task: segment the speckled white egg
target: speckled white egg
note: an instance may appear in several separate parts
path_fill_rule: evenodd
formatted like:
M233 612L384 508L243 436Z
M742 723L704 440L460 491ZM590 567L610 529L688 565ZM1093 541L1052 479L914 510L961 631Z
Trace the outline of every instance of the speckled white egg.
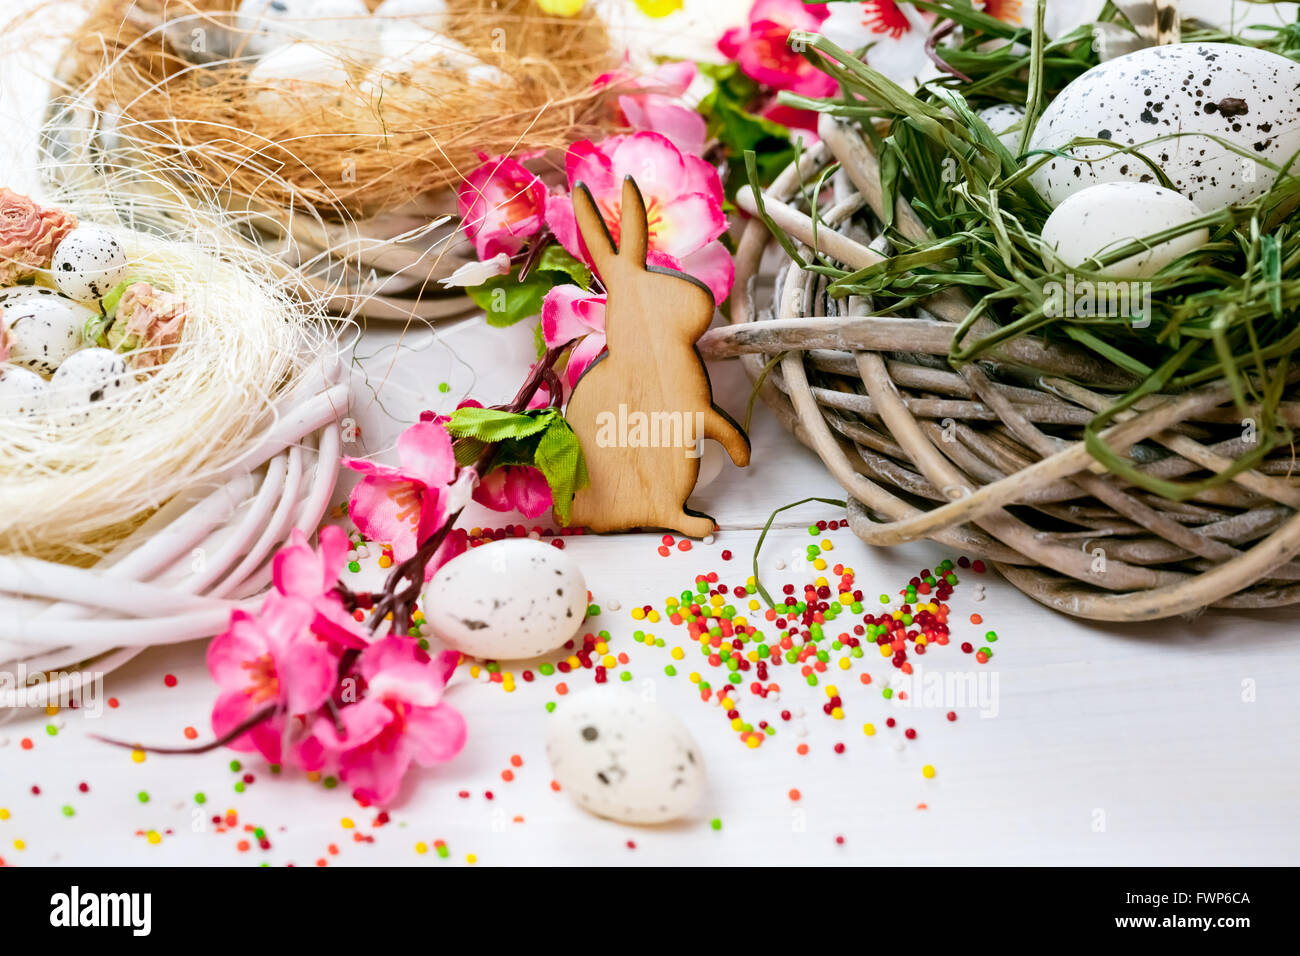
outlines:
M1094 185L1075 193L1063 201L1047 219L1042 234L1043 244L1053 249L1068 267L1078 267L1088 259L1131 242L1183 224L1204 215L1194 202L1176 192L1150 183L1111 182ZM1137 279L1150 277L1179 257L1202 247L1209 239L1209 228L1202 227L1178 237L1164 241L1143 252L1125 258L1105 268L1105 274L1119 278Z
M3 321L8 331L10 350L10 362L48 377L84 345L83 332L86 322L97 314L82 305L62 296L33 295L19 299L4 306Z
M685 817L695 808L705 788L706 776L701 753L687 729L670 711L628 690L607 685L594 687L567 697L547 720L545 738L553 775L566 793L588 812L625 823L648 824L661 823Z
M80 301L99 300L127 277L129 262L125 250L114 234L102 227L93 225L80 225L67 235L55 250L51 270L54 281L64 295Z
M35 417L45 410L48 397L48 386L45 380L35 373L26 369L10 365L0 366L0 420Z
M107 348L86 348L69 357L56 371L49 384L49 405L62 422L75 424L86 420L110 400L134 384L134 378L129 372L123 357Z
M265 117L287 123L300 117L305 113L318 114L338 108L350 79L347 67L339 57L329 50L306 42L281 47L267 55L250 71L249 82L260 87L253 97L253 106Z
M22 285L0 289L0 309L27 299L51 297L61 297L61 293L56 290L44 286Z
M433 31L441 31L447 26L449 15L447 3L443 0L383 0L374 12L378 17L403 17L403 23Z
M473 657L490 660L511 660L531 658L553 651L574 637L584 620L587 607L587 587L581 572L570 555L548 544L530 539L508 539L473 548L452 560L438 570L428 586L423 604L432 633L449 647Z
M1239 45L1216 43L1182 43L1148 48L1097 65L1069 84L1046 108L1031 138L1030 149L1062 149L1075 137L1099 138L1123 146L1149 144L1139 150L1168 176L1175 189L1207 212L1252 200L1269 190L1277 175L1253 157L1282 166L1300 149L1300 64L1278 54ZM1114 151L1110 146L1080 146L1068 151L1072 157L1096 160L1090 163L1054 156L1032 174L1031 183L1053 207L1087 185L1122 180L1159 183L1147 165L1129 153L1096 159ZM1218 137L1246 151L1242 156L1209 136ZM1158 137L1177 133L1185 135L1153 142Z
M1014 129L1024 118L1025 112L1023 107L1007 103L1000 103L977 110L977 115L991 130L1007 150L1016 155L1018 151L1020 135L1019 129Z

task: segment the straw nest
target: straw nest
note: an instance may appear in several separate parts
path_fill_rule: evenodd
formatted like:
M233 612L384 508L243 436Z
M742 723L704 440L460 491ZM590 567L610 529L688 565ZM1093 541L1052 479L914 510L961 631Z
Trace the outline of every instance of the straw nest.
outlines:
M533 0L450 0L450 24L445 33L498 73L487 82L470 78L462 68L421 67L409 81L374 83L375 70L385 68L361 27L344 42L311 41L343 59L349 77L336 102L321 110L267 110L259 105L284 95L281 88L251 79L253 34L233 16L234 0L98 0L68 47L60 78L68 97L115 116L117 129L136 144L175 165L189 182L203 182L225 197L251 197L274 210L309 203L325 216L340 219L370 217L455 185L480 162L480 155L521 154L563 147L594 133L609 116L593 80L611 66L610 43L602 22L591 12L568 18L544 16ZM191 48L196 29L204 31L207 54L197 57ZM400 20L375 16L368 19L400 24Z
M146 196L138 180L146 174L132 170L118 175L133 182L105 191L103 178L93 188L43 197L43 202L76 212L81 221L103 225L117 233L131 261L131 274L183 296L190 308L181 342L170 359L152 372L135 374L128 388L96 404L89 415L67 408L35 417L6 420L0 452L0 552L87 566L109 552L156 510L178 494L216 480L238 466L252 436L274 419L276 402L302 381L310 360L325 349L320 308L301 301L276 261L240 238L212 216L210 209L154 173L149 177L152 191ZM37 277L41 284L52 285L48 274Z

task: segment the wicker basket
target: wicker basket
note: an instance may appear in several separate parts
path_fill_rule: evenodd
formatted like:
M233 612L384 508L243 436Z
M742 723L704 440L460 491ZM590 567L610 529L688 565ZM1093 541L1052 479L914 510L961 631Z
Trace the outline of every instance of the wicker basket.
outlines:
M828 297L825 277L798 269L781 253L770 312L759 315L755 283L765 252L780 253L762 222L754 218L741 236L730 325L710 331L699 343L705 358L740 357L765 402L802 443L815 450L849 495L848 520L862 541L885 546L927 537L992 563L1014 586L1049 607L1080 617L1116 621L1155 620L1210 607L1257 608L1300 603L1300 493L1289 448L1227 484L1183 502L1167 500L1119 481L1094 460L1082 441L1083 427L1132 384L1121 371L1086 353L1031 337L1014 340L985 359L954 370L946 361L955 327L971 307L961 296L934 297L917 317L873 317L869 300ZM766 213L805 253L815 249L850 268L866 268L889 250L879 230L882 202L876 158L858 129L824 116L820 141L763 193ZM1185 393L1149 396L1103 435L1150 473L1171 479L1224 471L1252 440L1223 380ZM815 232L802 186L835 161L833 205L821 204ZM901 234L916 240L925 232L915 212L900 202L893 218ZM1280 412L1294 424L1297 378L1293 374ZM753 214L757 205L747 188L738 203Z

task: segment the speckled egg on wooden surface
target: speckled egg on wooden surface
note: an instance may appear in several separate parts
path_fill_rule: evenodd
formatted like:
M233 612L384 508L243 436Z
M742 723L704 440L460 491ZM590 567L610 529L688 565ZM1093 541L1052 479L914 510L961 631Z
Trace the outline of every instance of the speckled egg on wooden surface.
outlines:
M507 539L476 547L451 560L437 571L426 590L424 602L429 627L445 645L473 657L490 660L514 660L535 657L556 649L572 638L584 622L587 606L587 587L581 572L569 554L533 539Z
M41 414L45 409L48 396L48 387L46 381L34 372L15 366L0 366L0 419L9 419L31 417Z
M1226 43L1181 43L1148 48L1099 64L1070 83L1046 108L1033 133L1030 149L1063 149L1076 136L1109 140L1119 147L1147 144L1139 151L1166 174L1177 190L1206 212L1249 201L1268 191L1278 174L1256 160L1266 160L1281 168L1300 148L1300 64L1272 52ZM1054 206L1079 190L1095 183L1121 180L1160 183L1147 165L1131 154L1110 155L1112 146L1078 146L1069 151L1077 159L1054 157L1032 173L1031 183ZM1243 156L1212 137L1234 144ZM1174 133L1177 137L1151 141Z
M7 330L11 363L47 376L52 375L61 364L84 345L83 331L87 321L95 316L94 312L82 305L60 295L31 295L13 301L3 307L3 314L0 318Z
M51 270L55 283L63 294L73 299L84 301L100 299L126 278L129 262L124 249L116 237L108 230L98 226L84 224L77 227L64 238L55 250Z
M1043 243L1053 249L1068 267L1078 267L1090 258L1201 217L1203 212L1193 202L1177 192L1149 183L1111 182L1093 185L1070 196L1055 209L1046 222L1042 234ZM1209 241L1209 229L1202 227L1106 266L1103 271L1108 276L1133 279L1150 277L1176 259L1201 247Z
M563 791L589 812L625 823L650 824L677 820L693 811L705 789L706 775L700 752L688 730L672 712L634 692L608 685L594 687L567 697L547 720L545 739L552 772Z
M87 348L75 353L60 366L49 383L49 407L65 423L80 423L87 419L110 400L134 384L134 377L130 374L123 358L112 350L101 348Z

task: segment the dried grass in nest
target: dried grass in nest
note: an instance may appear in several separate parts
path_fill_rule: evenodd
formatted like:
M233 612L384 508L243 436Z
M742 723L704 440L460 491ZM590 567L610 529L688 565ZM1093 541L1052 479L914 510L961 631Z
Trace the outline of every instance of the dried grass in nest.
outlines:
M351 78L339 109L280 119L255 108L257 94L275 88L248 80L254 58L237 56L198 67L172 48L160 24L186 17L189 28L171 35L188 37L191 29L231 30L234 0L98 0L67 50L61 78L71 94L99 110L119 113L117 132L133 144L177 166L223 194L256 199L274 208L292 208L306 202L331 218L364 217L380 213L457 183L479 162L479 156L563 148L608 126L607 93L593 89L592 81L614 64L603 22L590 12L571 18L548 17L530 0L453 0L449 35L509 78L503 85L473 86L461 72L427 71L421 81L367 96L360 88L369 69L358 52L318 41L347 61Z

